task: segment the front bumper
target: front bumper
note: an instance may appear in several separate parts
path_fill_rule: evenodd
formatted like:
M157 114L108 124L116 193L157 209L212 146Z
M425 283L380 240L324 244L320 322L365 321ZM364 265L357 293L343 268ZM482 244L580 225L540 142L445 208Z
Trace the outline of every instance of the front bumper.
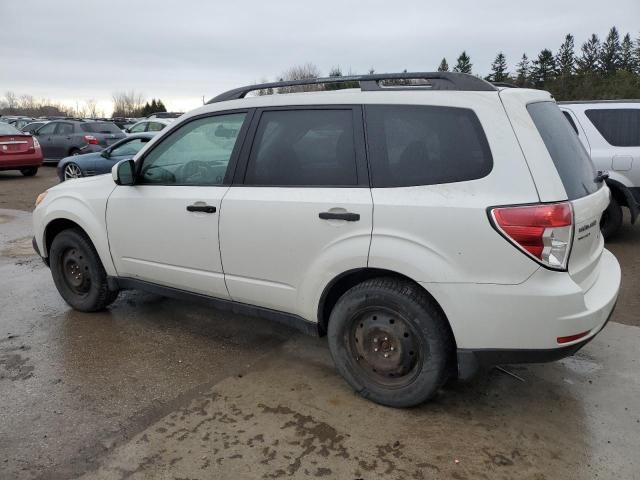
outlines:
M48 258L42 256L37 243L35 236L32 239L32 245L34 249L34 250L42 259L47 266L49 266L49 263Z

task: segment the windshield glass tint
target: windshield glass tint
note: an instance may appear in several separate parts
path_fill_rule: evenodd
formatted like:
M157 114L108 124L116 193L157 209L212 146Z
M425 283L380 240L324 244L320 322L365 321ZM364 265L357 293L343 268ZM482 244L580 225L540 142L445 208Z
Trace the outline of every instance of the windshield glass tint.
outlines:
M535 124L553 161L564 186L569 200L572 200L586 196L596 191L600 184L596 183L595 178L596 174L594 166L589 156L572 127L554 102L540 102L527 105L527 109Z

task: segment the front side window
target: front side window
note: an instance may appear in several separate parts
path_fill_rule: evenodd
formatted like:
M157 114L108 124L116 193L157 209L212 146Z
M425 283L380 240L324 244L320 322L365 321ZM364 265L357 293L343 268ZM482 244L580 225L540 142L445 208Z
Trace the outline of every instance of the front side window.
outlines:
M159 122L149 122L148 125L147 131L153 131L153 132L162 130L165 126L166 125Z
M357 185L357 174L354 141L353 115L351 109L337 110L293 110L267 111L261 115L250 156L245 177L245 184L283 186L348 186Z
M41 135L49 135L53 134L56 128L57 124L58 123L48 123L37 130L38 134Z
M113 149L110 153L111 157L126 156L133 156L139 152L142 148L148 141L147 139L142 139L138 138L138 139L131 140L120 145Z
M622 147L635 147L640 146L640 108L634 109L624 108L622 109L594 109L586 110L585 114L608 143L613 146Z
M489 174L493 166L492 156L485 134L475 113L470 109L433 106L370 105L366 106L366 120L373 187L399 187L442 184L479 179Z
M143 122L135 125L130 129L130 133L140 133L144 132L148 123L149 122Z
M188 122L173 132L145 157L142 166L140 183L147 184L180 185L193 185L206 186L223 184L229 163L246 114L242 113L229 114L203 118Z

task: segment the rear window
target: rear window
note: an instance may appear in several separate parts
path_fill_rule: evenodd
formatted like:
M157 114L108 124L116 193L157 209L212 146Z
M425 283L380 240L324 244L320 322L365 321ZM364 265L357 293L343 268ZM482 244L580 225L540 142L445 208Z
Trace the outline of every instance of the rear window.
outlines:
M476 114L470 109L432 106L367 105L366 110L367 134L369 146L369 155L372 172L372 183L374 187L396 187L440 184L475 180L488 175L492 169L493 163L491 152L485 135Z
M592 109L584 111L586 115L600 133L611 146L628 147L640 146L640 109Z
M83 130L87 132L109 134L121 134L122 132L115 123L107 122L93 122L89 123L82 124Z
M23 133L11 125L6 123L0 122L0 135L20 135Z
M595 180L595 169L590 157L565 117L554 102L540 102L527 105L527 109L554 163L563 184L569 200L573 200L590 194L596 191L600 185Z

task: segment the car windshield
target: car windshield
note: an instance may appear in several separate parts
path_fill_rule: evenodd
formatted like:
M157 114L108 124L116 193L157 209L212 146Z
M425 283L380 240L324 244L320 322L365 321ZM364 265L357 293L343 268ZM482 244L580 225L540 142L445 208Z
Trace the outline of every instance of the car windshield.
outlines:
M0 122L0 135L21 135L22 133L17 129L13 126L6 123L4 123Z
M109 122L94 122L90 123L83 124L83 130L95 133L114 134L119 134L123 132L118 128L116 124Z

